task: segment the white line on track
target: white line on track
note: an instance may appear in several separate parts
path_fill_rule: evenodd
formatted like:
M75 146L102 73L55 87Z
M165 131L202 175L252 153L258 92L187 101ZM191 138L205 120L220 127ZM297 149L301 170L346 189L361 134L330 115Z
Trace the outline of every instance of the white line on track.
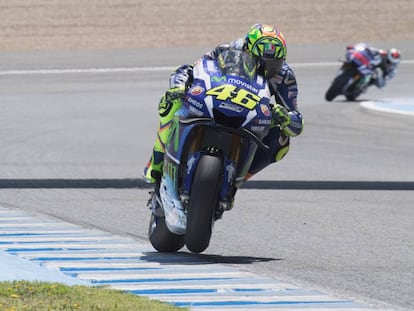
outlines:
M172 71L177 66L162 66L158 67L154 66L155 67L128 67L106 68L74 68L70 69L66 68L60 69L28 69L6 70L0 70L0 76L28 75L41 75L64 74L104 74L108 73L149 72L157 72ZM321 67L339 66L340 62L339 61L335 62L316 62L290 63L290 67L294 68ZM401 63L405 65L414 65L414 60L403 60Z

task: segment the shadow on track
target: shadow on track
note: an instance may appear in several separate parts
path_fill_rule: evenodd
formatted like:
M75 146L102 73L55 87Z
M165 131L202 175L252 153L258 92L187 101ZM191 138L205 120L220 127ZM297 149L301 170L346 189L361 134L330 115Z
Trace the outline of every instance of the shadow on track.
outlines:
M141 260L145 260L149 262L157 262L163 265L172 265L176 264L183 265L191 265L203 263L204 264L251 264L260 262L280 261L284 259L278 258L257 257L249 256L226 256L211 254L199 254L182 252L172 253L146 252Z
M241 189L261 189L265 190L268 189L275 190L279 189L284 190L288 189L295 190L394 190L398 191L405 190L414 190L414 182L398 181L316 181L318 180L310 181L268 181L259 180L255 181L250 181L243 185Z
M231 264L249 264L261 262L280 261L284 259L278 258L254 257L250 256L227 256L217 255L201 254L197 256L201 259L205 259L214 262L212 263Z
M307 181L291 180L287 181L281 180L274 181L268 180L251 180L242 185L241 189L276 190L354 190L392 190L396 191L409 190L414 190L414 181L325 181L311 180ZM118 179L0 179L0 189L103 189L107 188L122 189L130 189L134 188L143 189L151 189L154 185L147 184L141 179L123 179Z
M119 179L0 179L0 189L75 189L99 189L112 188L119 189L142 188L152 188L153 186L145 183L142 179L124 179Z

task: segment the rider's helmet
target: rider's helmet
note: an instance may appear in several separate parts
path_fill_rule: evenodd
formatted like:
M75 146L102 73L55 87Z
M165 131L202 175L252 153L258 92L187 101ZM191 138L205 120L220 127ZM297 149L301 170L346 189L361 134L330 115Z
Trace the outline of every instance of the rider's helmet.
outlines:
M391 65L398 65L401 59L401 55L399 50L395 48L392 48L388 50L387 55L387 63Z
M386 73L395 72L396 69L399 63L400 63L401 57L400 51L395 48L392 48L387 51L388 50L380 50L381 55L385 66L385 69Z
M249 52L260 61L260 66L263 66L265 76L268 78L274 77L280 70L286 58L287 51L286 42L281 32L274 26L262 24L253 24L251 27L245 38L245 46L248 52Z

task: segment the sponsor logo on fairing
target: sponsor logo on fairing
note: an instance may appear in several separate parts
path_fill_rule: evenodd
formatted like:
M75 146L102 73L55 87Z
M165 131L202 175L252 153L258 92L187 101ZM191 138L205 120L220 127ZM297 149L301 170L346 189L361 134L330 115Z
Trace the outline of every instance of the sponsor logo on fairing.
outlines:
M203 88L200 86L195 86L193 87L189 90L189 91L191 95L197 96L204 92L204 88Z
M240 113L241 111L242 113L243 109L242 107L227 103L224 102L220 104L219 107L220 108L224 109L229 110Z
M200 109L203 107L203 104L194 99L190 97L189 97L185 99L187 100L187 102L196 107Z
M241 80L236 79L232 78L231 78L227 80L229 81L228 82L232 84L240 86L253 92L256 94L260 91L259 90L250 84Z
M256 124L265 125L271 125L272 121L273 120L267 119L256 119L255 122Z
M267 105L261 104L260 107L263 114L268 117L270 116L270 111Z
M226 82L226 77L224 76L219 77L215 76L212 76L211 79L213 82Z

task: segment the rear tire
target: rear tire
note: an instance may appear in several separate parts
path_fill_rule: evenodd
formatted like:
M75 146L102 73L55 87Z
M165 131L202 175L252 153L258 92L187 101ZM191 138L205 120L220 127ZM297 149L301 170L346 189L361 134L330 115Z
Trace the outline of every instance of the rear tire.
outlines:
M222 160L216 156L204 155L201 158L196 169L193 181L188 208L186 235L185 236L185 243L190 252L201 253L208 247L212 233L212 229L214 222L215 211L218 203L219 191L221 187L222 177Z
M166 224L164 216L156 216L152 213L149 225L149 229L148 233L149 239L152 245L157 251L162 252L176 252L184 246L185 242L185 235L178 235L170 232Z
M360 94L361 93L358 93L354 94L350 94L345 96L348 102L349 101L355 101Z

